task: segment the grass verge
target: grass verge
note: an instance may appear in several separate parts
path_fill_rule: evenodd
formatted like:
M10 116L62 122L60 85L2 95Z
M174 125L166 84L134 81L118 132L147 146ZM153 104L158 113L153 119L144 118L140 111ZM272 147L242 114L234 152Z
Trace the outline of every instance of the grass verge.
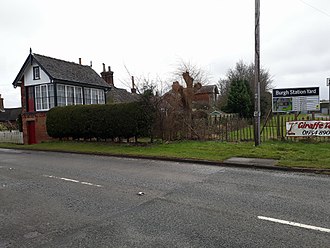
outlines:
M0 147L5 148L9 148L39 150L62 151L72 152L102 154L117 155L128 155L154 157L205 160L221 162L228 158L233 157L264 158L278 159L278 166L296 167L326 169L330 169L330 147L329 143L276 142L276 141L263 142L260 146L255 147L253 142L235 143L208 141L203 142L199 141L182 141L177 142L158 144L144 144L140 145L105 143L81 142L50 142L32 145L20 145L0 143Z

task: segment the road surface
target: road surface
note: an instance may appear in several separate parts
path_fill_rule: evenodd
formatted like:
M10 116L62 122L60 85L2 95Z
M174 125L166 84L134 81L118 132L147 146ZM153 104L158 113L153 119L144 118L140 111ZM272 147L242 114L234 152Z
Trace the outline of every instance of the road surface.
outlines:
M9 150L0 149L0 247L181 247L330 247L330 176L320 175L257 170L193 164L72 154Z

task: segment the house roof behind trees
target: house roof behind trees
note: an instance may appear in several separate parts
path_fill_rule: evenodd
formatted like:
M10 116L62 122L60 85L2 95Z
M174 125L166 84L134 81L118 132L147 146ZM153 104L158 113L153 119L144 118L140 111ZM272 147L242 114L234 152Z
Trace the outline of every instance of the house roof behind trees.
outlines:
M201 94L210 93L210 94L212 93L219 94L218 89L216 85L205 85L203 86L194 93L197 94Z
M16 121L18 117L22 110L21 108L4 108L3 111L0 111L0 122L15 121Z
M134 102L139 101L140 97L139 95L130 93L124 89L114 87L113 86L109 92L107 92L107 103L123 103Z

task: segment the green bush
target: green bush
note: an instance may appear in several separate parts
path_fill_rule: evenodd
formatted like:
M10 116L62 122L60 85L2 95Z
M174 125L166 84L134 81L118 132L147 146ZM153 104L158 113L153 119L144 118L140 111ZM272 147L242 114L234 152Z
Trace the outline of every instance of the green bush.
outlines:
M123 138L127 139L133 137L138 137L150 133L150 127L151 129L153 119L149 117L151 109L146 109L144 105L139 102L135 102L133 103L107 105L80 105L61 107L56 107L50 110L47 114L47 119L46 123L49 136L56 138L88 139L92 138L101 139L108 139Z

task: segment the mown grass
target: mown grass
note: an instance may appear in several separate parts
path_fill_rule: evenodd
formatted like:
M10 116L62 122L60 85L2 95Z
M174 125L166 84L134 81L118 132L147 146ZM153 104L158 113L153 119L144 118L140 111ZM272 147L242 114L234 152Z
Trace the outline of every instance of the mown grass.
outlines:
M105 143L83 142L50 142L32 145L0 144L1 148L10 148L44 150L73 152L99 154L120 155L128 155L154 157L191 159L215 161L221 162L231 157L267 158L278 159L278 166L300 167L311 168L330 169L330 143L317 143L287 142L271 141L263 142L260 146L255 147L253 142L232 143L209 141L202 142L200 141L182 141L178 142L151 144L141 144L137 145L129 144Z

